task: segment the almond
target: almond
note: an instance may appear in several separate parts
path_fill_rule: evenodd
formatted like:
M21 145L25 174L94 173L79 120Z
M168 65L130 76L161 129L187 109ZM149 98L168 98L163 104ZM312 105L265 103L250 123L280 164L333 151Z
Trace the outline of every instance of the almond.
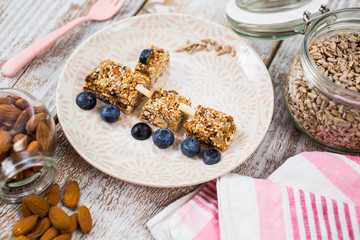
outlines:
M0 104L8 104L8 105L16 103L14 102L17 100L9 96L5 96L7 97L0 97Z
M71 234L62 234L58 236L54 238L52 239L54 240L71 240Z
M14 236L18 236L27 234L28 233L35 227L37 222L38 216L34 215L32 215L21 220L15 224L12 231Z
M44 199L48 202L50 206L56 206L58 203L60 199L60 188L58 184L56 183L55 183L45 192L45 196Z
M28 134L30 134L34 132L40 122L45 120L47 115L45 113L41 112L41 113L36 114L31 117L27 122L25 128Z
M30 103L26 100L22 98L20 99L18 99L15 103L16 106L21 109L25 109L29 107L30 105Z
M77 214L75 213L70 216L70 224L69 228L61 230L60 232L63 234L68 233L72 233L76 230L78 226L77 219Z
M75 181L71 181L66 187L64 191L63 197L63 201L64 205L70 209L72 209L76 207L79 202L80 196L80 189L78 183Z
M33 106L34 109L36 114L39 113L43 113L41 112L46 113L47 113L47 108L46 110L45 106L41 105L37 105Z
M44 121L40 121L38 125L36 131L36 139L38 142L39 146L39 150L42 151L46 152L50 150L52 146L53 138L52 140L52 135L50 135L50 130L46 123Z
M22 204L22 209L21 207L22 213L23 218L25 218L32 215L31 211L29 210L27 206L23 203Z
M29 156L34 156L38 153L39 147L39 145L37 141L32 141L28 146L26 151Z
M56 228L60 230L69 228L70 224L70 218L65 211L58 207L52 206L49 211L49 218L51 222L52 225Z
M82 232L86 234L90 233L90 232L92 228L92 218L89 210L86 206L82 205L78 207L77 217L78 223Z
M26 150L28 143L29 137L26 135L22 134L18 134L13 138L12 143L13 141L13 147L14 151L19 152Z
M21 133L16 135L15 135L13 139L12 140L12 141L14 144L20 141L22 141L26 140L26 143L29 137L28 136Z
M14 130L18 132L23 130L24 129L26 124L33 115L34 115L35 111L32 107L28 107L23 111L22 112L17 119L14 125Z
M32 168L35 173L37 173L44 167L40 166L36 166L38 167L34 167Z
M11 136L8 132L4 131L0 131L0 153L4 153L8 151L11 147L12 146L11 141Z
M41 219L40 220L32 231L25 236L29 238L29 239L33 239L38 237L44 234L50 227L51 226L50 221L48 217L46 217Z
M40 217L45 217L47 214L49 210L49 204L44 199L39 196L35 195L30 195L26 197L25 197L23 202L33 214L37 215Z
M15 100L13 101L15 102L20 99L21 99L21 97L16 95L8 95L8 97L9 97Z
M7 121L15 121L21 113L23 111L19 109L16 106L12 105L0 104L0 119Z
M21 235L21 236L18 237L14 240L31 240L25 236Z
M26 178L30 177L32 176L39 172L42 168L41 166L39 167L34 167L27 169L23 171L25 179Z
M6 120L2 121L2 124L7 127L9 128L13 128L13 127L15 123L14 121L9 120Z
M27 168L29 169L25 169L23 172L25 178L27 178L33 176L35 174L35 170L34 172L33 168Z
M17 182L22 180L24 175L23 176L23 172L21 172L17 174L12 177L7 181L10 182L14 182L12 181Z
M50 240L57 236L59 233L59 232L56 228L52 227L48 229L43 235L44 236L41 236L40 240Z

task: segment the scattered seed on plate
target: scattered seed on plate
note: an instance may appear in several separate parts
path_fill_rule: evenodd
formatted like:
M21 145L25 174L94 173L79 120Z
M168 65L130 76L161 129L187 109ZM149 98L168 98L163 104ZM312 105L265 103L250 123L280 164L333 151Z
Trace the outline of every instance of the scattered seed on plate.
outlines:
M228 45L222 45L217 42L214 40L206 39L202 39L200 43L198 42L190 42L190 40L187 40L186 44L182 47L176 50L176 52L181 52L185 51L189 54L191 54L198 51L204 51L202 50L209 51L214 50L218 52L217 56L220 56L224 54L229 54L233 57L237 56L236 55L236 50L232 47Z

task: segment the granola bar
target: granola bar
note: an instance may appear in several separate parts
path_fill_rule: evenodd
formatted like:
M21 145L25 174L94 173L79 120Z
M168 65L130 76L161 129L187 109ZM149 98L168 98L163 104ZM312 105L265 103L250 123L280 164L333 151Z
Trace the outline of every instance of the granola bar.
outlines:
M185 130L188 137L193 137L197 139L202 143L207 145L218 149L223 151L227 149L233 140L234 134L236 130L236 126L232 117L222 112L209 108L204 108L202 105L197 106L195 116L188 119L183 126Z
M102 62L86 77L85 81L84 90L92 92L100 99L104 101L115 105L126 114L130 114L135 109L144 96L134 88L139 84L141 84L148 88L152 86L148 77L140 72L134 72L128 67L112 61L108 59Z
M191 105L191 101L180 95L175 91L171 90L165 90L160 87L156 88L151 97L145 104L141 113L140 118L143 121L157 126L163 128L167 128L174 132L176 132L180 125L187 116L187 115L182 112L178 109L180 101L181 102L187 105Z
M169 57L169 52L154 46L151 46L150 50L153 50L153 56L149 58L149 59L146 64L142 64L139 60L135 68L135 72L136 71L146 74L149 78L152 86L161 75L163 71L167 66L169 62L170 56Z

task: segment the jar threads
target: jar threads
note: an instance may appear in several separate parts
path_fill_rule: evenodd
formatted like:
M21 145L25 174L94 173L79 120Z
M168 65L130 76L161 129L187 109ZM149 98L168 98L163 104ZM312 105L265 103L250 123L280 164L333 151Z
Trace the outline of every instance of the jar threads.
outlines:
M14 165L10 175L2 174L0 176L0 198L2 202L9 203L16 203L21 202L23 198L30 194L34 194L38 195L46 191L56 180L57 175L57 171L56 164L53 158L44 156L38 156L24 159L18 164ZM41 167L40 171L29 177L23 179L17 182L8 182L8 179L24 171L34 167Z

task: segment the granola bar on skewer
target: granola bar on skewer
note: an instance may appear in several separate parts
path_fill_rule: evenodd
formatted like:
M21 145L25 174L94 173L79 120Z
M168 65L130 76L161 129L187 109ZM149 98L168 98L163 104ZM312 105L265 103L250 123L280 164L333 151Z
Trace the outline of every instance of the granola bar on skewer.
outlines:
M153 124L161 128L167 128L174 132L176 132L183 121L186 119L187 115L179 110L179 104L182 103L187 105L191 105L191 101L180 95L175 91L171 90L164 90L163 88L157 87L145 104L141 113L140 118L143 121L148 123Z
M193 137L197 139L202 143L223 151L227 149L233 140L236 129L236 126L232 117L222 112L210 108L206 108L200 105L195 109L190 106L191 104L190 99L186 101L184 97L177 95L177 92L171 90L167 91L161 88L157 88L153 94L142 85L138 85L136 89L145 95L150 98L144 106L141 115L141 120L158 126L162 128L168 128L175 132L178 128L182 119L185 119L187 114L190 118L183 125L188 137ZM169 97L168 95L174 95ZM173 116L179 116L176 118Z
M150 86L152 86L161 75L163 71L167 66L169 63L170 55L169 57L169 52L155 46L151 46L151 48L149 49L144 49L140 55L139 60L134 70L142 73L148 76L152 85Z
M236 129L236 126L232 117L224 113L210 108L206 108L201 105L197 106L195 114L186 121L183 126L185 130L187 137L193 137L197 139L202 143L220 150L223 151L227 149L233 140Z
M104 101L115 105L126 114L130 114L135 109L144 96L134 88L139 84L141 84L148 88L151 88L151 82L147 76L138 72L132 72L129 67L116 63L110 60L105 60L98 65L86 78L85 81L84 90L92 92L100 99Z
M134 72L128 67L110 60L109 59L102 62L89 74L87 76L85 80L84 90L92 92L96 95L96 97L106 102L113 104L125 113L128 114L132 113L139 103L141 102L143 95L136 91L135 87L140 84L149 89L151 89L153 85L162 73L163 69L167 67L169 60L169 55L168 51L152 46L151 49L146 49L144 50L150 50L144 61L144 54L142 53L139 58L143 63L139 62L136 67Z

